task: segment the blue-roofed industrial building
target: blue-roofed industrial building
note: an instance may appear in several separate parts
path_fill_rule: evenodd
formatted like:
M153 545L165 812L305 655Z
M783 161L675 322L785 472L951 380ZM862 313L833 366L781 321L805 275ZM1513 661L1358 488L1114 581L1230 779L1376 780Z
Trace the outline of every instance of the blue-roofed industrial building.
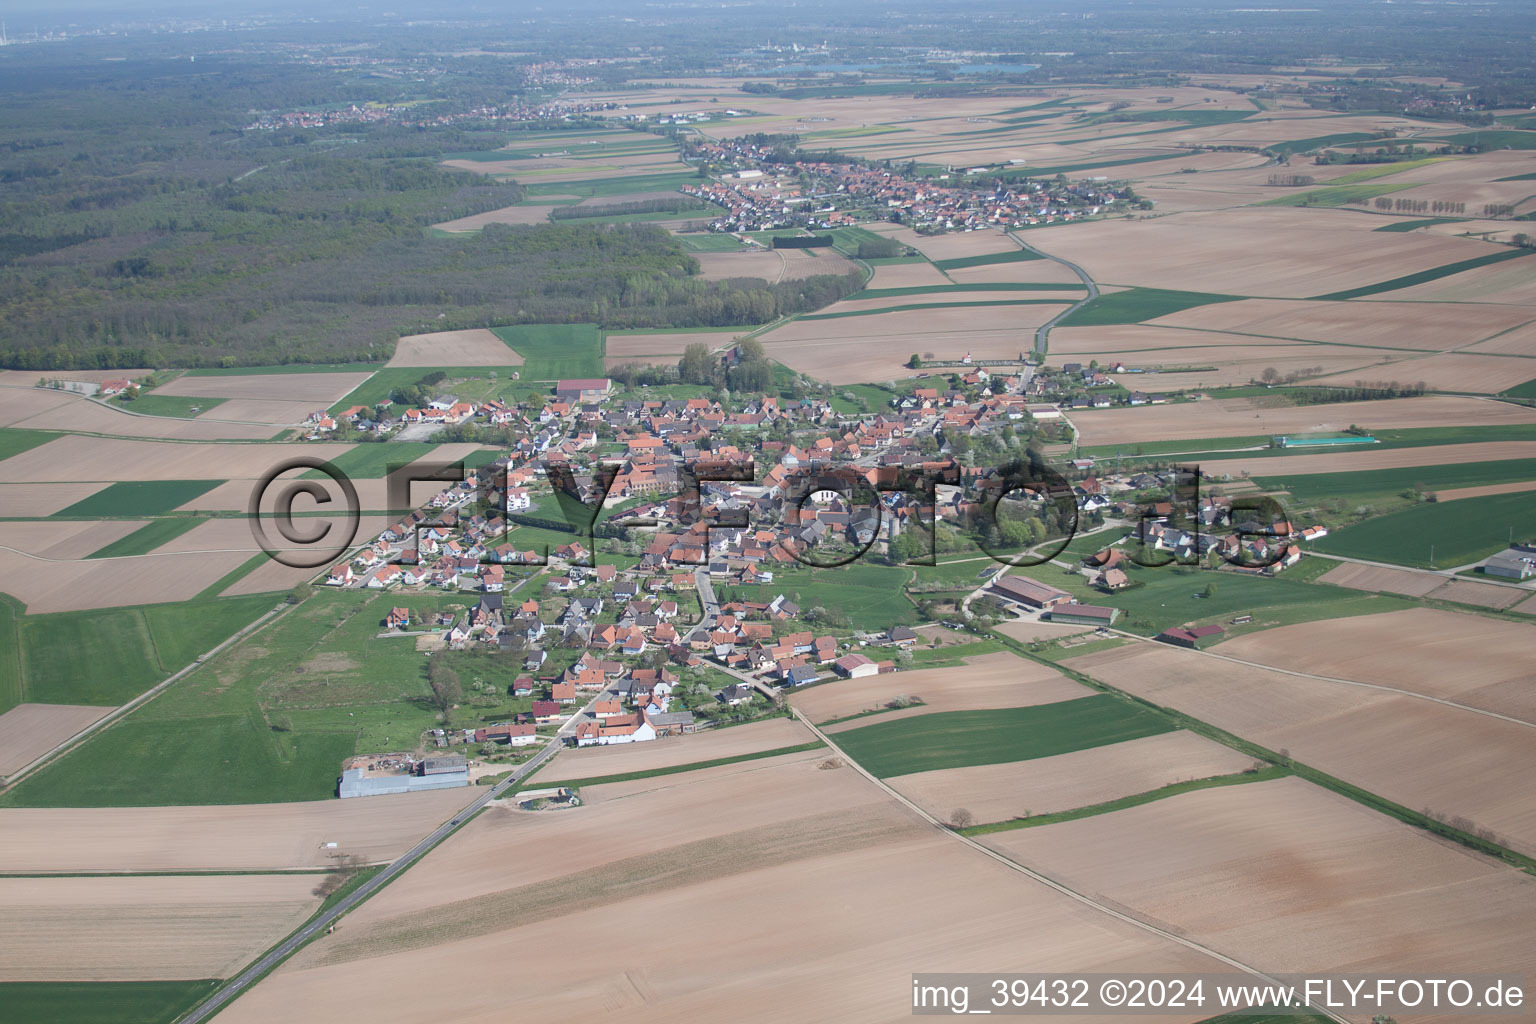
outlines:
M467 765L461 754L424 760L418 767L419 774L397 775L365 775L362 768L349 768L344 771L338 782L338 794L341 799L463 787L469 784Z

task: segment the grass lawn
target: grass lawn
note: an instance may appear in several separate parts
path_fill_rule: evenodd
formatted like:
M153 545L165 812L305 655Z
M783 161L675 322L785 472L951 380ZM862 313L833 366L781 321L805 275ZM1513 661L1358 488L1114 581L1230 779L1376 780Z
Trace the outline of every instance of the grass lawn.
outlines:
M114 483L92 495L54 514L55 518L132 518L164 515L214 488L223 481L214 479L195 480L122 481Z
M1315 300L1345 300L1397 290L1446 277L1469 270L1529 255L1536 250L1520 249L1504 249L1486 255L1391 279L1376 284L1310 297Z
M0 460L7 459L65 435L57 432L6 427L0 429Z
M209 398L173 395L161 395L145 391L132 401L125 401L119 397L109 400L111 404L130 412L146 415L169 417L190 418L225 402L224 398Z
M604 346L601 333L594 324L568 325L525 325L497 328L493 332L524 358L524 365L520 368L522 381L548 381L564 378L603 377L606 373L603 362Z
M1101 295L1074 312L1060 322L1059 326L1065 327L1133 324L1198 306L1236 300L1241 297L1216 294L1148 288L1134 287L1121 292Z
M1435 567L1448 567L1475 561L1504 549L1512 535L1516 542L1536 535L1536 504L1529 493L1510 493L1438 503L1425 503L1338 529L1316 542L1317 550L1328 553L1418 567L1430 567L1430 549L1433 545Z
M1131 704L1109 693L1031 707L943 712L866 726L837 734L837 744L873 774L882 778L924 771L1028 760L1174 731L1174 722L1158 712Z
M1041 255L1029 250L1019 250L934 261L934 265L942 270L962 269L979 266L1044 259Z
M187 532L206 521L205 517L185 516L156 519L130 534L91 553L88 557L94 559L142 555Z
M212 980L194 981L98 982L0 982L0 1002L6 1020L36 1024L169 1024L214 990L219 982Z
M694 252L732 252L745 250L746 246L731 234L719 232L692 232L684 234L678 234L674 236L684 249Z
M356 405L372 406L389 400L391 392L397 388L414 385L430 373L441 370L448 378L431 389L434 393L451 391L459 381L498 380L510 381L510 374L515 367L460 367L444 366L440 367L397 367L380 369L328 409L333 414Z
M902 592L910 570L899 567L877 565L866 561L857 561L847 565L823 569L806 568L776 571L773 584L716 588L749 601L770 601L781 592L805 611L818 607L846 615L853 629L883 631L891 626L915 624L918 620L917 610Z

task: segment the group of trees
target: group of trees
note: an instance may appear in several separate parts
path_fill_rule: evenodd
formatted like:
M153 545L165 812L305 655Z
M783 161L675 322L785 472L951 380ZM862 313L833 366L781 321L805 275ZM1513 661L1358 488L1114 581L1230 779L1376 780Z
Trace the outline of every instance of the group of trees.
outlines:
M1465 213L1466 206L1465 202L1419 200L1403 198L1376 197L1374 207L1379 210L1403 213L1424 213L1460 215Z
M767 393L773 386L773 374L761 342L754 338L746 338L735 344L735 361L724 360L712 353L706 345L699 343L689 344L677 366L677 378L685 383L712 386L723 386L733 392L754 393Z

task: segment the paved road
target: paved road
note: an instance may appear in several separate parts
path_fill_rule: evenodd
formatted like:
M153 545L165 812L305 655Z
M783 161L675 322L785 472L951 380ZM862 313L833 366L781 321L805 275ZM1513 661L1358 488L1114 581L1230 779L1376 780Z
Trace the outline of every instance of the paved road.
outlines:
M1074 263L1034 248L1015 235L1009 235L1025 250L1067 267L1077 275L1087 289L1087 297L1059 313L1037 329L1034 346L1034 351L1037 356L1043 359L1047 353L1049 332L1057 323L1100 295L1096 283L1083 268Z
M947 826L925 810L862 767L842 750L834 740L814 725L795 708L791 713L849 766L885 793L941 832L963 843L978 852L1094 910L1132 926L1206 955L1273 985L1280 983L1257 968L1221 953L1210 947L1106 905L1008 857ZM1347 1020L1323 1007L1312 1008L1339 1024L1351 1024Z
M212 1017L225 1005L314 936L322 933L352 908L392 881L458 828L473 815L552 759L563 746L563 737L602 694L600 693L568 720L556 736L534 758L520 766L506 779L491 788L422 840L414 847L231 980L206 1001L181 1018L179 1024L194 1024Z

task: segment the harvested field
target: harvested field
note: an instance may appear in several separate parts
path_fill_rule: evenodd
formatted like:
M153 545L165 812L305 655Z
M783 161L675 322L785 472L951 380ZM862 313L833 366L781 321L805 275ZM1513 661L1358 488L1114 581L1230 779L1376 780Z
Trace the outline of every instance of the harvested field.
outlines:
M1435 574L1353 563L1342 563L1319 578L1319 582L1370 592L1384 592L1413 597L1422 597L1444 584L1445 578Z
M9 925L0 935L0 981L90 981L199 979L229 976L303 922L321 901L310 893L319 879L312 875L259 875L81 878L0 878L0 913Z
M3 470L8 479L35 482L198 480L256 479L280 462L300 455L333 460L354 446L342 443L233 445L182 443L172 444L149 440L64 436L3 461Z
M1461 613L1420 608L1284 627L1237 637L1220 645L1221 654L1290 670L1358 680L1422 693L1536 723L1536 691L1531 688L1530 653L1536 649L1536 626ZM1512 603L1524 596L1521 590L1460 579L1451 583L1508 594Z
M1405 695L1305 677L1151 643L1134 644L1068 659L1064 665L1162 706L1171 707L1275 751L1287 748L1296 760L1410 808L1466 817L1495 833L1515 849L1536 853L1536 810L1527 796L1536 778L1536 745L1531 728ZM1417 668L1409 678L1398 677L1394 685L1448 685L1509 702L1508 687L1488 686L1488 680L1463 687L1457 680L1425 681ZM1442 637L1421 634L1394 641L1427 656ZM1337 638L1364 617L1290 628L1293 644L1302 631L1333 624L1342 627L1327 635ZM1346 658L1367 648L1340 639L1328 647ZM1215 653L1236 656L1241 649L1222 644ZM1471 616L1456 616L1474 629L1485 621ZM1319 645L1307 633L1306 647Z
M899 694L923 699L923 706L887 712L846 723L849 728L942 711L970 710L1038 705L1086 696L1091 692L1053 669L1003 651L968 659L964 669L936 668L885 674L854 680L840 680L789 695L792 705L812 722L819 723L880 707ZM828 732L839 731L835 725Z
M1424 972L1529 972L1536 964L1531 946L1521 940L1536 912L1536 880L1506 865L1472 854L1296 778L1202 790L1100 816L984 836L982 842L1077 889L1104 894L1135 914L1174 927L1189 937L1275 973L1339 971L1428 976ZM1420 1014L1415 1021L1453 1021L1459 1017Z
M199 376L183 375L155 389L154 394L234 399L251 399L308 403L312 409L326 406L344 397L371 375L366 372L317 372L311 373L260 374L215 376ZM219 406L221 411L229 406Z
M921 372L904 367L913 352L933 352L936 358L960 358L968 351L976 358L1013 359L1031 348L1034 329L1065 308L1065 303L1006 307L944 308L873 314L829 320L792 322L760 336L768 356L808 375L837 384L900 379Z
M1364 444L1358 450L1309 455L1300 454L1257 459L1238 456L1201 463L1202 474L1218 477L1227 473L1235 477L1246 471L1258 476L1284 478L1304 475L1482 462L1494 462L1536 458L1536 441L1501 441L1470 444L1433 445L1409 448L1379 448ZM1494 410L1517 408L1501 404L1483 403ZM1387 425L1371 421L1371 428ZM1340 406L1313 407L1322 410Z
M4 525L3 546L31 554L43 560L69 561L83 558L146 525L145 521L120 520L104 521L44 520L28 522L9 522Z
M1517 482L1436 491L1436 501L1443 502L1507 493L1515 493L1536 490L1536 481Z
M523 358L489 329L470 329L404 336L398 340L394 354L387 365L392 367L407 366L514 366L523 364Z
M622 361L632 357L646 355L670 355L676 361L690 344L704 344L712 351L731 344L750 331L749 326L736 330L726 330L706 332L682 332L626 334L612 333L606 335L606 354L608 359Z
M1380 219L1336 217L1336 211L1280 208L1196 212L1132 221L1116 220L1038 229L1030 234L1031 245L1082 265L1099 282L1235 295L1301 298L1363 286L1501 251L1486 242L1411 233L1378 233L1368 229L1380 226Z
M344 800L274 804L113 808L0 808L0 826L8 840L0 850L0 872L75 873L118 871L245 871L327 867L349 854L371 864L394 859L479 794L474 787ZM93 708L99 714L111 709Z
M0 777L9 776L112 711L112 707L24 703L14 707L0 715ZM19 837L10 829L5 828L6 843L0 850L0 864L14 847ZM49 836L52 856L58 856L58 836Z
M1372 429L1466 425L1497 425L1536 422L1536 410L1478 399L1432 396L1304 407L1271 407L1250 399L1217 399L1188 404L1074 412L1072 418L1083 446L1264 434L1295 434L1343 430L1353 423ZM1301 460L1351 458L1349 453L1327 456L1296 456L1285 459L1286 473L1331 471L1317 468L1301 468ZM1442 455L1435 462L1455 461L1448 446L1435 449L1409 449L1401 458L1426 458L1423 452L1438 450ZM1423 462L1408 462L1401 465L1430 464ZM1238 472L1229 467L1220 472Z
M1370 301L1302 301L1271 299L1251 299L1192 308L1164 316L1148 323L1160 325L1323 342L1421 350L1440 350L1468 345L1531 321L1532 311L1516 307L1482 304L1428 305L1421 303Z
M477 231L489 224L526 225L546 222L550 211L555 208L553 204L540 204L528 202L432 225L435 229L455 233L464 233Z
M1083 807L1162 788L1177 782L1243 772L1253 760L1196 734L1181 730L1027 761L929 771L887 778L888 784L942 820L947 820L954 808L970 810L980 824Z
M4 591L26 604L30 614L188 600L244 563L252 554L246 550L223 553L196 553L64 561L50 561L0 548L0 575Z
M943 274L929 262L915 263L879 265L874 268L874 273L867 285L871 289L940 286L951 283Z
M0 518L45 517L84 500L109 485L104 482L85 483L0 483Z
M781 718L676 737L665 737L649 743L586 747L562 753L556 766L544 770L543 775L551 780L587 778L644 771L753 753L806 743L816 739L803 725L788 719Z
M193 419L140 415L81 396L34 389L45 400L41 402L30 398L32 391L4 391L9 413L14 399L18 397L24 408L31 410L24 416L2 425L42 430L74 431L128 438L157 438L179 440L265 440L275 433L274 426L262 423L244 423L198 418ZM49 399L61 399L55 404Z
M637 1021L885 1020L909 1014L911 962L956 971L979 962L1027 962L1042 970L1207 970L1211 961L1069 901L919 823L849 769L819 770L810 759L757 770L691 773L653 781L667 786L567 812L527 814L501 810L482 816L350 918L346 930L312 945L223 1012L236 1024L298 1015L337 1021L412 1022L439 1015L465 1021L503 1020L509 999L524 1013L571 1020L599 1005ZM605 936L605 957L572 959L569 952L596 932ZM702 961L731 961L729 972L699 969ZM497 971L494 992L483 985L490 969Z

